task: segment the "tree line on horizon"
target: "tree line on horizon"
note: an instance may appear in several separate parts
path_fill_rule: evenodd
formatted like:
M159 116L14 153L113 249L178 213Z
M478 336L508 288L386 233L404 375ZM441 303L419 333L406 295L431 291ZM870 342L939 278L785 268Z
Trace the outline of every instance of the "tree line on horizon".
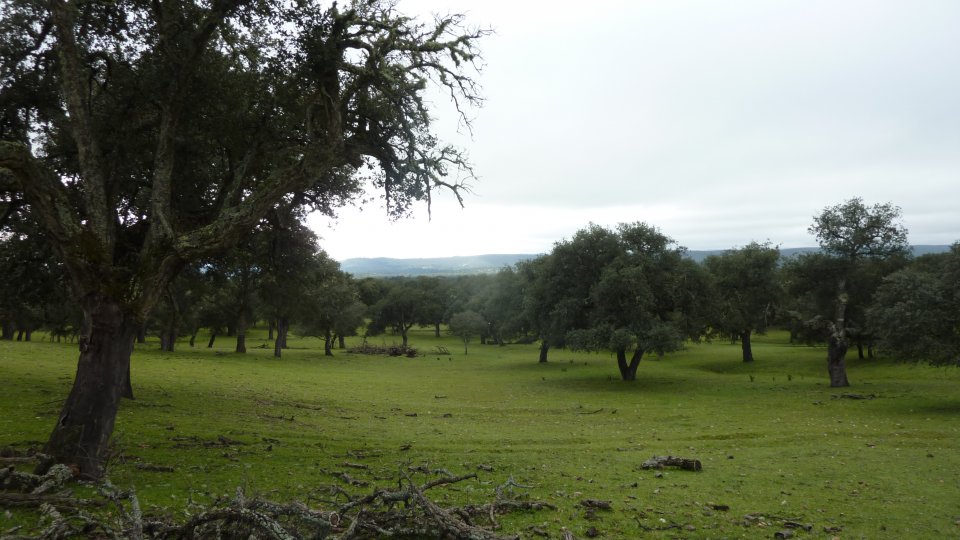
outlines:
M949 364L960 359L957 310L960 300L960 243L944 253L911 257L905 229L899 223L899 209L889 204L867 206L858 198L823 210L810 227L822 250L784 258L770 243L753 243L696 261L685 256L686 250L654 226L637 222L610 229L592 224L556 244L551 252L501 269L498 273L445 277L352 277L321 249L316 235L291 215L264 220L237 248L185 268L164 292L154 312L138 329L137 340L144 343L147 333L158 337L162 350L173 350L179 339L193 347L199 330L208 330L207 348L226 336L235 339L235 352L246 352L246 330L260 322L268 327L276 358L282 356L288 332L321 338L328 356L350 336L392 335L406 346L413 326L430 327L438 338L445 329L467 342L477 338L483 343L538 342L541 363L554 348L613 353L623 380L634 380L643 357L679 350L688 340L727 339L740 342L744 362L754 361L750 338L774 326L789 330L792 342L827 343L831 385L848 385L843 360L848 348L855 347L860 358L881 354L901 360ZM0 290L2 339L27 339L36 329L45 329L52 339L73 339L83 332L81 307L71 301L64 270L40 232L25 220L0 239L0 266L10 278Z

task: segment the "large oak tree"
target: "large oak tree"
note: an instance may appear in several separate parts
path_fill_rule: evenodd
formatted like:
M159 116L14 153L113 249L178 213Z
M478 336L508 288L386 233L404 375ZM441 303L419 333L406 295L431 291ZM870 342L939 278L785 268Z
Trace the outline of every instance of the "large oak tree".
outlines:
M890 203L866 205L861 198L854 198L840 204L826 208L816 216L808 231L815 236L832 269L834 310L832 318L827 322L828 346L827 364L831 387L844 387L849 386L846 370L845 357L849 347L850 331L848 316L851 300L858 297L851 295L849 286L854 277L868 262L906 256L909 252L906 230L900 222L900 209Z
M427 200L438 187L451 188L459 199L460 178L445 176L465 163L459 152L439 144L431 129L425 94L432 81L451 94L458 110L478 100L471 71L477 55L475 44L485 31L464 29L461 16L438 17L428 25L400 15L390 1L358 0L343 8L316 0L119 0L112 2L53 0L0 0L0 204L26 206L44 228L61 256L86 319L75 381L45 448L56 460L76 465L83 476L100 478L122 391L128 386L132 338L173 277L186 265L229 247L279 203L330 213L371 186L383 191L392 215L406 214L414 201Z
M715 316L715 327L737 337L741 342L743 362L754 361L751 342L752 332L764 332L773 318L775 307L782 294L778 275L779 249L770 245L753 242L744 247L727 251L721 255L711 256L705 260L705 265L713 278L718 298Z

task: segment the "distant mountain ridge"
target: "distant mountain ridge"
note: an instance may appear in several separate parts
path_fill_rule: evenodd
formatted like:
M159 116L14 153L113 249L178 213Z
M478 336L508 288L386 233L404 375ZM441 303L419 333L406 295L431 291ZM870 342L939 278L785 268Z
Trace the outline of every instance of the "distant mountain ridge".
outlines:
M430 258L352 258L341 261L341 269L358 277L377 277L430 275L434 276L447 275L460 275L494 273L507 266L511 266L521 261L536 258L537 254L485 254L485 255Z
M447 276L494 273L505 267L512 266L519 262L535 258L539 254L484 254L486 255L427 258L352 258L341 261L341 269L358 277L421 276ZM916 245L911 247L915 256L933 253L943 253L951 248L947 245ZM717 250L687 250L687 256L699 263L711 255L720 255L729 249ZM780 248L782 257L788 257L804 253L816 252L820 249L812 246L799 248Z

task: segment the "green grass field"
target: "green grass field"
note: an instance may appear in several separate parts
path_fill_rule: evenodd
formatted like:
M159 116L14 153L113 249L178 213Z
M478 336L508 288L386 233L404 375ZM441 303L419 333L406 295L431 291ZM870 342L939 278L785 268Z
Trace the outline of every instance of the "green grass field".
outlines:
M124 401L114 432L118 457L108 471L113 484L135 486L146 511L182 514L190 501L205 502L241 487L275 500L322 501L341 471L374 484L405 466L422 464L459 473L478 472L480 478L434 494L442 502L486 502L510 476L533 497L555 504L559 509L510 515L502 520L504 529L531 538L531 524L557 538L564 526L582 539L590 526L607 538L771 538L787 519L814 526L811 532L795 531L797 538L957 538L960 534L960 370L847 359L852 391L875 399L837 399L843 391L827 387L824 349L786 344L785 334L757 338L754 365L740 363L739 346L720 342L692 345L682 352L642 362L636 383L620 382L613 357L552 350L550 364L537 364L537 345L472 346L467 357L453 338L433 338L426 329L410 339L425 355L414 359L359 356L337 351L334 358L324 357L319 341L294 339L280 361L254 332L246 356L232 353L232 340L221 338L214 349L179 344L177 353L159 353L156 344L138 345L132 362L136 401ZM24 449L45 440L71 383L77 355L75 345L0 342L0 444ZM640 463L651 456L668 454L702 460L703 472L640 470ZM613 509L588 520L580 501L590 498L612 501ZM0 533L32 516L0 513ZM174 467L173 473L140 470L144 464ZM365 463L370 469L344 469L344 462ZM439 344L449 348L451 355L431 353Z

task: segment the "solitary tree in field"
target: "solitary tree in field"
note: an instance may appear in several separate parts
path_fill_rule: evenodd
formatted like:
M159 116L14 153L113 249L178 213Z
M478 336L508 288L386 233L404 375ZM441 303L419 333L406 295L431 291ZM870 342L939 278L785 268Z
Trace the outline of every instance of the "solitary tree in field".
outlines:
M828 371L832 388L849 386L844 359L849 346L847 311L851 297L848 291L848 282L857 271L867 261L905 255L909 252L906 229L900 224L900 209L889 203L868 206L859 198L854 198L842 204L826 208L816 217L808 232L815 235L824 253L831 258L832 264L836 269L836 281L833 285L835 308L832 320L828 323Z
M751 344L752 332L764 332L772 318L775 305L781 294L778 272L779 250L769 245L754 242L742 248L728 251L721 255L708 257L705 263L713 278L718 298L716 314L716 327L738 337L741 343L743 362L754 361Z
M75 464L83 477L101 477L122 389L127 385L132 338L174 276L186 265L230 247L278 204L327 212L359 196L368 184L382 191L392 215L406 215L414 201L430 201L436 188L448 188L459 197L460 180L446 174L465 165L461 153L439 144L432 132L424 93L432 81L451 94L458 108L479 100L469 72L477 56L476 41L486 32L464 29L460 15L439 17L428 25L400 15L391 1L361 0L342 7L321 1L171 0L105 2L0 0L0 204L25 205L45 229L60 255L87 320L75 381L44 450L57 461Z
M619 225L614 236L617 240L615 256L591 285L586 325L575 326L567 337L568 347L590 350L602 349L614 351L623 381L634 381L642 358L648 353L662 354L680 349L685 338L699 336L702 326L697 315L710 300L703 270L694 262L683 258L684 249L653 226L643 223Z
M468 310L454 314L450 319L449 326L450 332L463 340L464 348L464 355L468 354L468 343L475 337L483 334L487 329L487 323L481 315L477 312Z

